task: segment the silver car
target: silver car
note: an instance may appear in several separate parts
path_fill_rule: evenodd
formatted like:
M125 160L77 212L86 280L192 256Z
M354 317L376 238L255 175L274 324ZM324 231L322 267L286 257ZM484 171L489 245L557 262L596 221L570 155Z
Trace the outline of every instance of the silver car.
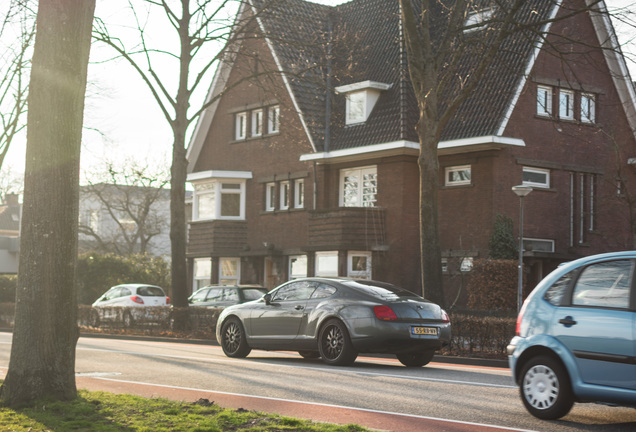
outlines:
M231 285L227 286L215 285L209 285L198 290L188 298L189 305L197 307L226 307L232 305L259 299L268 292L266 289L258 285Z
M308 359L321 357L325 363L332 365L351 365L360 353L393 353L405 366L420 367L430 362L435 352L450 341L451 326L448 314L440 307L411 292L383 282L360 280L321 278L307 278L288 282L271 291L259 300L229 307L222 312L217 322L216 337L226 355L230 357L246 357L252 349L273 350L295 350Z

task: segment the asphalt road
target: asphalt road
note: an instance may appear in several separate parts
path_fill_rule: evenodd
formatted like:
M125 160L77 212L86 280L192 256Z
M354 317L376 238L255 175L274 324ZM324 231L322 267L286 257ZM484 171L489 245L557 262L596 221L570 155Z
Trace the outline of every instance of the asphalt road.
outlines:
M434 362L422 368L405 368L394 359L362 357L351 367L332 367L324 365L318 360L307 360L292 352L275 352L253 351L247 359L230 359L215 345L154 341L81 337L78 343L76 365L78 388L138 394L151 397L164 397L192 402L204 398L226 407L251 409L338 423L355 423L379 430L404 431L465 431L516 430L547 431L636 431L636 409L614 408L592 404L577 404L568 416L559 421L549 422L537 420L525 412L507 368L462 365ZM11 340L11 333L0 333L0 374L4 374L8 366Z

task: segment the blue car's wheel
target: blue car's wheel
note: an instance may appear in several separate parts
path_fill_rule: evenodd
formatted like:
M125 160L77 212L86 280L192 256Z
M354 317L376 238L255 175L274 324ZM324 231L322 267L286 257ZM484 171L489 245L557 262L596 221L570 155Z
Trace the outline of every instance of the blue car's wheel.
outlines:
M344 324L340 321L336 319L332 319L321 328L319 336L319 351L323 361L328 364L333 365L349 365L353 363L357 357L357 353L354 349L347 330Z
M520 378L520 391L522 400L527 410L535 417L548 420L557 419L566 415L572 407L574 402L569 377L563 366L551 357L540 356L529 360L524 366Z

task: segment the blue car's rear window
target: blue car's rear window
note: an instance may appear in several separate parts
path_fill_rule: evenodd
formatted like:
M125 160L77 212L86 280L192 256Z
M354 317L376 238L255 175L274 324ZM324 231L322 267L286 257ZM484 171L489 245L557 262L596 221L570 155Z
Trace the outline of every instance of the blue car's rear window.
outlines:
M366 294L383 300L414 299L423 300L422 297L414 293L393 285L387 283L383 283L375 281L345 281L343 284Z

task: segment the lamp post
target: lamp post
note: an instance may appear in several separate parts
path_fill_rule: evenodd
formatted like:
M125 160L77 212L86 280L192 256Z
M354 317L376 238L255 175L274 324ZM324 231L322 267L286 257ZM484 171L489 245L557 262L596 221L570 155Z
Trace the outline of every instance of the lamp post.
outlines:
M524 210L524 197L528 195L532 191L532 187L521 185L511 187L513 192L520 198L520 211L519 234L519 251L518 274L517 304L517 314L520 311L522 303L523 277L523 232Z

